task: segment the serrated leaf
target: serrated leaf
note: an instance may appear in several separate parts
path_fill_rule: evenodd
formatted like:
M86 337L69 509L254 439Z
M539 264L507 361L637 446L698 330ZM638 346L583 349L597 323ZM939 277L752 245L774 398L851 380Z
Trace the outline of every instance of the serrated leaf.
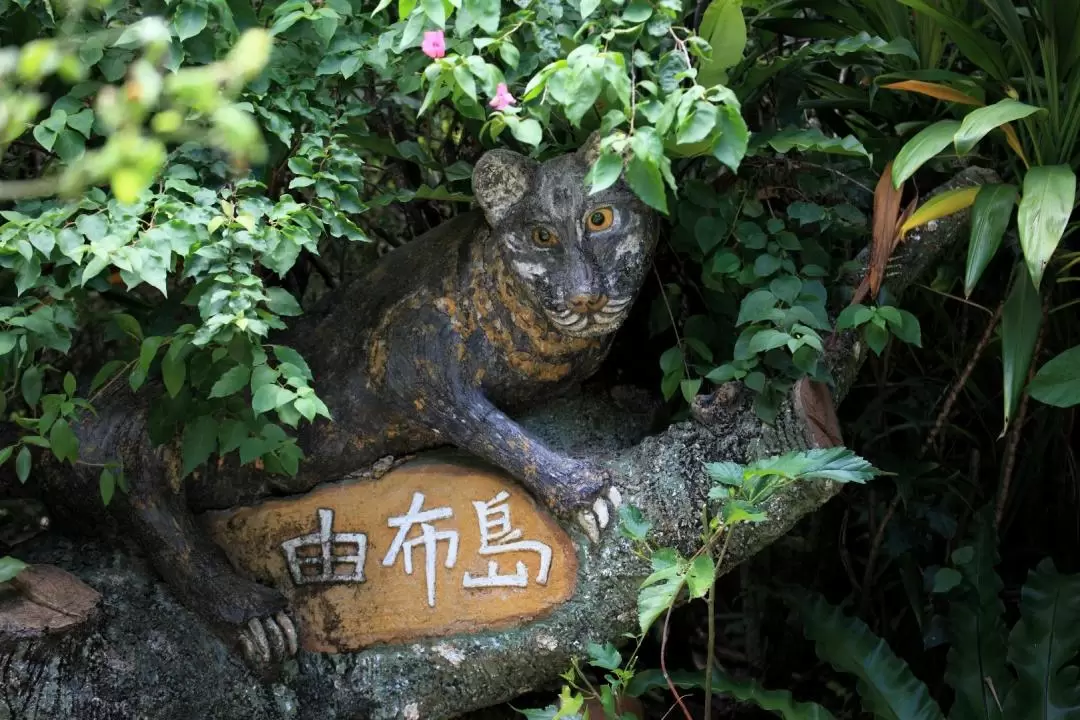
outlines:
M686 579L689 595L692 599L704 597L713 585L716 571L714 560L710 554L704 553L694 558L689 567L686 574Z
M621 655L614 645L609 642L602 645L596 643L590 642L587 647L589 665L609 670L615 670L620 667L622 660Z
M283 316L297 316L302 314L302 308L292 294L282 288L274 287L266 288L267 299L266 305L270 311Z
M682 566L683 562L673 550L655 552L652 559L653 571L640 586L637 603L640 629L642 633L646 632L660 615L673 605L682 587L685 570Z
M646 519L639 508L631 505L624 505L619 508L620 530L623 535L633 540L640 541L644 541L652 527L652 523Z

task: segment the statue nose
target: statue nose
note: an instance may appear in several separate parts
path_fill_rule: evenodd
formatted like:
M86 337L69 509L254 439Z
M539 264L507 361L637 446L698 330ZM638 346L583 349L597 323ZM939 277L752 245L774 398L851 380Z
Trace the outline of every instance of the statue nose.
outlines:
M600 311L608 302L608 297L605 295L597 295L578 295L571 298L568 302L569 307L574 313L583 314Z

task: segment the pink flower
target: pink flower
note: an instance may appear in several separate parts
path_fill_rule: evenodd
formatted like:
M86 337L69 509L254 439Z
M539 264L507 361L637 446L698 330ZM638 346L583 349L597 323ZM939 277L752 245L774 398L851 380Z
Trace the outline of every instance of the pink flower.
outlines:
M496 93L488 105L498 111L505 110L508 106L516 104L516 101L509 92L506 83L498 83Z
M438 59L444 57L446 52L444 33L440 30L430 31L425 32L421 47L423 53L433 59Z

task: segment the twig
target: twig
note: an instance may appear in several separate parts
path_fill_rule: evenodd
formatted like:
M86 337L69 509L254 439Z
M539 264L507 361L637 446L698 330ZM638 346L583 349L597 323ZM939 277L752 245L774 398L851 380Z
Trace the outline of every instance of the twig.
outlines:
M714 577L708 593L707 601L708 605L708 650L706 659L705 678L705 699L704 716L705 720L710 720L712 705L712 684L716 637L715 608L715 598L716 578ZM720 568L726 556L731 536L730 527L725 533L725 539L720 551L719 558L713 567Z
M675 698L677 703L682 710L686 720L694 720L694 719L682 699L670 676L666 667L666 649L669 633L669 626L671 614L674 605L668 607L666 612L662 635L660 662L662 673L672 694Z
M987 325L966 366L951 388L932 429L919 452L920 459L932 447L937 437L940 433L958 398L961 391L966 384L983 352L989 344L995 329L1003 313L1004 299L997 307Z
M876 557L883 542L886 529L901 500L901 495L898 488L897 492L886 511L873 539L863 576L859 615L865 615L868 608L870 593L870 587L873 575Z

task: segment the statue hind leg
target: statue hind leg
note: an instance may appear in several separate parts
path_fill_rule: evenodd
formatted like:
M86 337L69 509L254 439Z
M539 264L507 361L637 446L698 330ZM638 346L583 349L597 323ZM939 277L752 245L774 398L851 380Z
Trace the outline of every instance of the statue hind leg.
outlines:
M186 483L180 479L178 459L166 448L153 447L146 431L145 407L127 407L123 413L109 412L83 421L76 431L80 437L80 462L75 471L54 465L43 477L49 499L63 498L69 514L94 510L89 504L102 505L97 490L97 475L102 464L121 459L128 490L116 493L108 508L102 508L121 535L143 552L180 601L215 627L226 632L252 666L259 667L295 654L297 649L296 630L285 612L286 602L280 592L238 575L224 554L197 524L186 497Z

